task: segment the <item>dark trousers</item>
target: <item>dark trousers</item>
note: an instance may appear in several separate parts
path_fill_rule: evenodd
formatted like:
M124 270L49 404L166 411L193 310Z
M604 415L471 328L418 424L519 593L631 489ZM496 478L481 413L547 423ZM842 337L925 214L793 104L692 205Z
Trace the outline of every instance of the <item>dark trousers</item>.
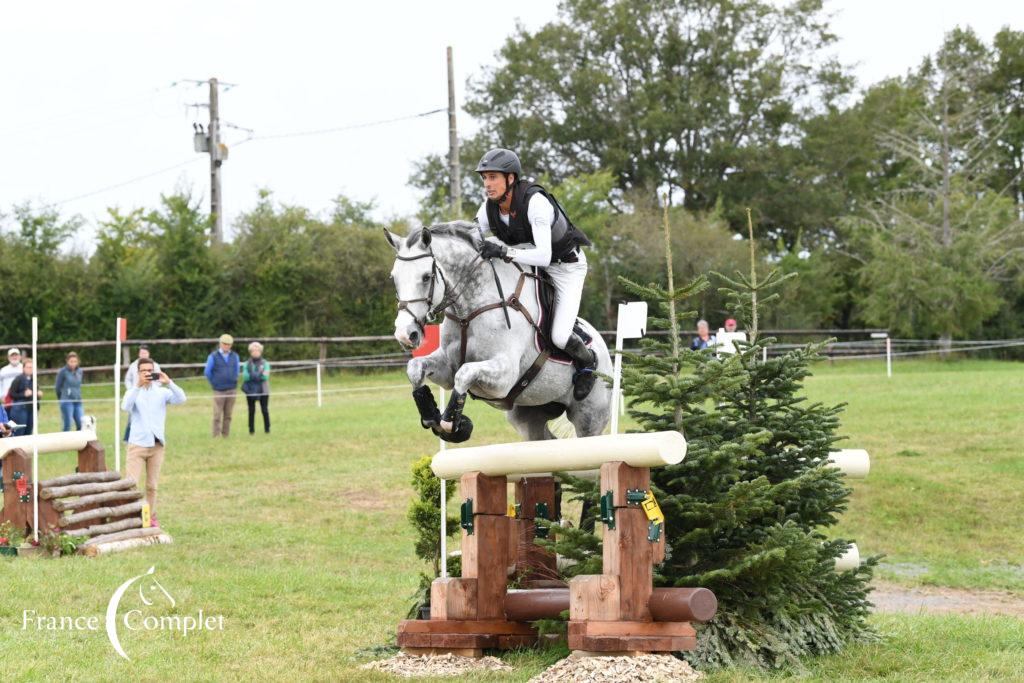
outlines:
M250 435L255 432L255 406L258 401L262 414L265 433L269 433L270 429L270 418L268 406L269 399L269 395L263 395L257 396L247 395L246 397L248 408L248 426Z
M29 435L33 433L33 414L31 404L13 404L9 411L9 418L18 424L25 425L21 428L13 431L13 436Z

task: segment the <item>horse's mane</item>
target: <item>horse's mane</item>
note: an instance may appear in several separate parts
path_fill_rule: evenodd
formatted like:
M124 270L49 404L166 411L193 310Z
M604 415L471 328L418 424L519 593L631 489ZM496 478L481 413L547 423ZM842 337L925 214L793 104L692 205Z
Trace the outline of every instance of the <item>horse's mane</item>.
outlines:
M405 242L407 247L411 247L421 241L423 230L427 230L432 236L448 236L457 238L464 241L475 250L479 250L480 239L478 223L462 220L437 224L414 230L408 235Z

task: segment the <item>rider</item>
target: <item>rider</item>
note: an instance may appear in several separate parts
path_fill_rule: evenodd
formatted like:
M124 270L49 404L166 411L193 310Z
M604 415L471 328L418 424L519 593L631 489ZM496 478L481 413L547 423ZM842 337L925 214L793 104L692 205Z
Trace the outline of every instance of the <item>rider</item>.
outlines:
M498 148L484 154L475 170L481 175L487 198L478 210L477 219L482 227L491 231L501 242L485 240L479 253L485 258L498 257L524 265L541 267L546 270L555 289L555 308L551 330L551 343L563 350L573 359L576 370L573 379L575 400L582 400L589 394L595 384L596 355L573 330L578 314L588 265L582 246L592 245L586 236L573 225L556 199L541 186L522 178L522 167L518 156L510 150ZM533 248L509 247L531 243Z

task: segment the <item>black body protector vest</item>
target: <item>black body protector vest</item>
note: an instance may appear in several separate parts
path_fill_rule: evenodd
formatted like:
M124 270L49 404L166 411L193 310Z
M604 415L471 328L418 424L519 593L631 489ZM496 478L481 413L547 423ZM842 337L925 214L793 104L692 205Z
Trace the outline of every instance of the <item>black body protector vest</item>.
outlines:
M578 247L588 246L592 244L582 231L574 226L556 199L541 186L526 180L518 180L512 187L512 198L509 216L509 224L506 226L500 215L498 203L490 200L486 204L486 213L491 230L503 242L510 245L534 242L533 232L527 215L529 202L535 194L540 193L547 199L554 209L555 218L551 228L552 234L552 262L559 261L573 262L577 260L573 254Z

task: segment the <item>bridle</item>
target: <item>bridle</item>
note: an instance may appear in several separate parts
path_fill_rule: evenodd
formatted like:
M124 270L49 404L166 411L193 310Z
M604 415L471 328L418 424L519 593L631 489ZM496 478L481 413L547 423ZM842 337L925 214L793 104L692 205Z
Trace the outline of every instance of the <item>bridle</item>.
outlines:
M405 300L398 299L398 311L405 311L413 318L415 323L423 330L426 324L435 320L440 313L445 312L455 304L463 286L473 271L471 269L458 284L458 287L452 287L439 267L431 245L426 252L412 256L396 255L396 259L408 262L426 258L431 258L431 274L428 292L425 297ZM408 306L415 303L427 303L427 311L421 319ZM437 304L433 304L434 295L438 276L444 286L444 293ZM475 260L482 260L478 253Z

